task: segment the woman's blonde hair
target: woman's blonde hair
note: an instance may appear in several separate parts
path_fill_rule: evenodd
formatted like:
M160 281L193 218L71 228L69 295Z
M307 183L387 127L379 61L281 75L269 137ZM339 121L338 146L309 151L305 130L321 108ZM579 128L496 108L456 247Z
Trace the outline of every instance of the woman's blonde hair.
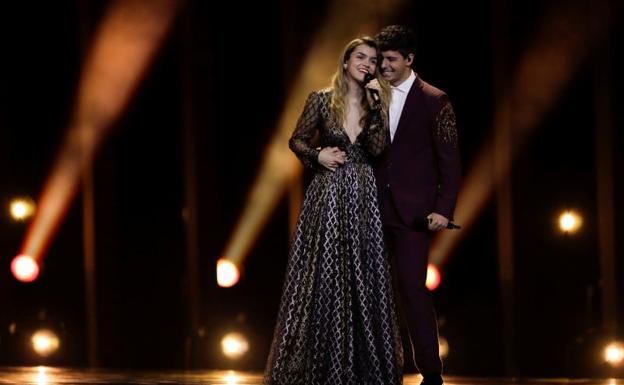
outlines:
M354 39L346 45L339 59L338 68L332 78L332 93L330 107L333 116L338 124L343 125L346 113L347 106L346 99L349 87L348 81L346 77L346 70L345 65L350 58L356 47L360 45L366 45L377 50L377 44L374 39L365 36ZM380 63L378 62L375 72L375 78L378 80L381 87L380 98L382 105L382 113L386 114L389 103L390 95L390 86L380 75ZM365 91L363 93L361 103L364 113L360 122L363 127L370 111Z

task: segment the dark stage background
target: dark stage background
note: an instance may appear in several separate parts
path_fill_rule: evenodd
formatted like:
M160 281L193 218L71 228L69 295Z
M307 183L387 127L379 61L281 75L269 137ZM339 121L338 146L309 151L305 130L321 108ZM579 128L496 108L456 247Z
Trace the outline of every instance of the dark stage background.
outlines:
M261 233L246 262L240 284L228 290L217 287L214 267L236 224L295 75L314 34L324 20L329 3L283 0L270 2L184 2L171 31L129 105L100 150L94 166L99 364L106 367L137 368L212 368L263 369L272 335L288 253L288 202L284 198ZM600 80L595 78L596 47L591 47L516 157L511 173L514 250L514 334L506 334L498 269L496 200L490 199L450 260L443 266L441 286L434 293L442 333L450 344L445 371L457 375L504 376L606 376L612 374L605 365L594 363L602 336L601 277L598 251L594 87ZM38 196L49 173L69 121L85 50L109 2L93 0L50 2L4 2L0 8L0 188L3 211L0 222L0 365L54 364L68 366L87 365L81 196L77 196L46 254L41 278L28 285L14 280L8 267L18 252L28 225L13 223L3 210L14 195ZM511 74L538 35L540 22L549 11L555 24L559 8L577 7L589 11L590 1L506 1L506 9L495 1L410 1L392 22L409 24L419 36L415 68L422 78L450 94L458 119L463 164L468 171L493 131L496 107L493 63L503 54ZM613 127L615 223L624 223L623 185L622 44L621 1L612 0L607 61ZM198 197L200 302L198 331L191 327L185 227L185 154L189 150L183 139L183 125L193 126ZM60 353L44 361L33 356L25 342L28 331L42 324L61 330L63 343ZM247 357L233 364L221 357L218 343L223 333L232 328L245 332L252 347ZM585 215L582 231L572 237L559 234L555 222L560 210L571 207ZM617 318L624 321L623 228L616 224ZM494 20L507 20L506 51L495 49Z

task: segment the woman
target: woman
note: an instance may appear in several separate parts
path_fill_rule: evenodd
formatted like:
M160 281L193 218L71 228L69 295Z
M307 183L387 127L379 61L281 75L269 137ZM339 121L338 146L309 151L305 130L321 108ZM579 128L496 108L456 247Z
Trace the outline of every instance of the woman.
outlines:
M272 385L344 385L393 385L402 383L402 351L395 313L389 265L384 248L381 222L377 202L377 193L371 162L387 147L389 139L387 120L388 85L379 79L376 44L372 39L366 37L352 40L345 48L333 79L331 88L311 93L289 143L292 150L306 166L316 171L306 194L291 247L279 314L264 381ZM318 131L321 149L315 149L311 142ZM367 74L374 74L375 79L366 85Z

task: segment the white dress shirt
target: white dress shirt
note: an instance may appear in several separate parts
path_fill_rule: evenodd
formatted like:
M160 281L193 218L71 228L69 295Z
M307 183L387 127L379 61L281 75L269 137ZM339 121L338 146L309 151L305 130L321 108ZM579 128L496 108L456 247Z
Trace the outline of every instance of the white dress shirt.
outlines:
M410 76L398 86L391 86L392 93L392 97L389 109L389 121L391 141L393 140L395 135L405 102L408 94L416 78L415 72L411 71Z

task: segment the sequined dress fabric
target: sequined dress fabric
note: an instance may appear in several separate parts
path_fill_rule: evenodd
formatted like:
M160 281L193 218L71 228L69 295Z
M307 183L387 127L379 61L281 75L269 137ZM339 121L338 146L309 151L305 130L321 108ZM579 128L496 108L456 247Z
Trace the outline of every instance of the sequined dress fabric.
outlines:
M306 166L316 171L306 192L290 251L280 307L265 376L265 384L276 385L393 385L402 383L403 354L396 317L389 262L384 246L381 220L377 202L377 192L371 161L385 149L389 142L387 119L378 109L371 110L361 132L353 144L343 129L331 116L330 107L331 91L325 90L311 93L290 142L290 147ZM317 161L318 151L310 144L317 131L320 147L340 147L346 154L346 163L333 172L322 168Z

